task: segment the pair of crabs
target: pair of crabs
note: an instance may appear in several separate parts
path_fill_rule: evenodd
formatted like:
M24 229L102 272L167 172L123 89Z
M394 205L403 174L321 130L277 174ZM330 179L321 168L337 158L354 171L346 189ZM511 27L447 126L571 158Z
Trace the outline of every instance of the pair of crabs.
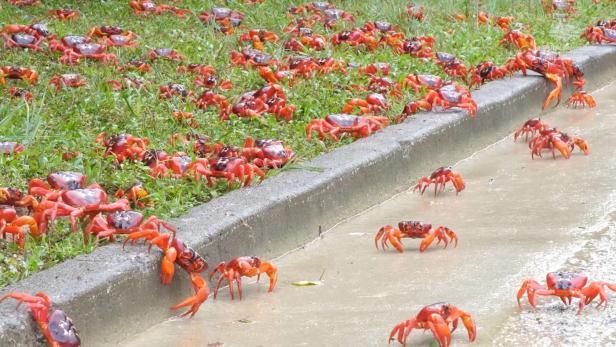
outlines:
M565 159L569 159L574 148L576 145L585 155L589 155L589 144L583 139L576 136L571 136L556 129L551 127L546 123L537 118L533 118L528 120L519 128L514 132L514 142L518 137L525 136L527 141L530 134L529 148L531 149L531 159L536 155L542 157L543 150L551 150L554 158L556 158L555 150L558 150Z
M581 34L581 38L587 39L588 42L596 44L612 44L616 43L616 19L609 21L599 21L594 25L586 27L588 28Z
M220 116L221 120L228 120L230 114L234 114L240 117L252 118L260 116L265 113L269 113L274 114L277 120L284 118L287 122L291 120L296 109L295 105L287 104L287 98L281 86L277 84L269 84L255 91L250 91L242 94L237 102L221 111Z
M79 64L82 59L90 59L99 61L110 64L117 65L118 61L114 53L106 53L107 47L105 44L91 42L90 38L82 36L72 35L65 36L58 40L56 38L54 34L49 37L49 46L54 51L61 52L60 63L65 64Z

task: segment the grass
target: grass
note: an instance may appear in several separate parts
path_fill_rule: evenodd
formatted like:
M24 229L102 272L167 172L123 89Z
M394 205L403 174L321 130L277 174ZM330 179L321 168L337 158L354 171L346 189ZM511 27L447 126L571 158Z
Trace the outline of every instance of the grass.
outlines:
M354 84L365 84L368 79L352 71L347 77L337 73L304 81L285 89L290 102L298 107L292 122L277 122L272 115L252 120L233 118L228 121L220 121L216 110L200 111L191 103L175 99L164 101L158 99L158 86L172 82L181 83L200 93L192 84L193 76L176 73L177 62L154 62L152 72L143 76L150 83L149 90L112 91L105 82L121 76L113 67L87 61L75 66L60 65L56 53L12 49L0 51L0 66L13 65L28 67L40 72L40 83L32 88L21 82L10 81L2 90L2 95L12 85L29 88L35 100L30 104L3 96L0 100L0 141L18 141L28 148L18 155L0 157L0 186L25 188L28 179L45 177L49 172L65 170L84 172L89 178L89 182L98 182L110 192L126 187L136 181L143 182L154 204L144 212L166 219L181 215L191 207L228 192L224 184L209 189L204 183L191 180L153 179L148 176L146 167L128 162L116 168L111 158L104 158L93 138L103 130L109 134L125 133L151 138L151 147L173 152L187 149L169 146L166 141L172 133L187 133L191 129L174 121L171 116L172 111L193 111L202 127L197 131L223 143L241 145L246 137L283 139L297 154L299 159L292 166L312 170L305 161L350 142L350 137L338 142L306 141L305 126L312 119L339 112L347 99L363 95L344 87ZM332 2L339 8L354 13L358 25L371 20L384 20L398 25L407 36L429 35L437 38L436 50L452 53L470 66L484 60L492 60L500 65L516 52L496 45L504 33L495 26L477 26L474 20L455 22L449 17L454 13L474 14L480 9L494 15L514 15L517 22L528 24L539 45L562 53L585 43L578 37L586 25L599 19L616 17L616 5L595 5L589 0L578 1L577 14L566 21L545 15L539 1L493 0L478 6L477 1L439 0L415 1L426 8L426 21L410 21L402 16L407 0L373 0L365 1L341 0ZM186 63L198 62L213 65L222 77L232 80L235 88L223 93L229 98L264 85L256 71L230 66L229 52L237 48L237 34L225 36L204 25L194 16L183 19L167 15L143 17L135 16L124 1L60 1L44 0L45 6L19 8L3 3L0 9L0 24L28 24L35 21L47 21L51 31L61 37L68 34L85 35L90 27L106 24L118 25L139 35L139 46L134 49L110 49L122 63L141 57L150 49L161 47L174 48L184 55ZM93 245L84 246L81 234L71 234L64 223L59 223L55 231L38 240L27 239L24 255L18 255L15 245L0 240L0 287L76 255L93 251ZM263 28L277 32L284 42L283 28L287 23L286 8L303 3L298 1L267 0L262 5L250 5L235 1L207 1L185 0L176 5L198 13L213 6L225 6L246 13L244 23L247 28ZM443 75L436 65L408 56L396 55L386 46L370 52L344 46L309 53L318 57L331 56L362 64L382 61L392 64L392 75L400 79L413 72ZM87 87L56 92L47 83L53 75L71 72L81 73L89 82ZM80 10L80 19L63 22L47 18L46 11L52 8L70 8ZM390 99L393 105L387 116L395 117L414 96L409 93L399 100ZM280 59L286 54L279 46L268 44L265 50ZM70 149L81 152L76 158L64 162L60 155ZM316 32L330 36L333 32L316 25Z

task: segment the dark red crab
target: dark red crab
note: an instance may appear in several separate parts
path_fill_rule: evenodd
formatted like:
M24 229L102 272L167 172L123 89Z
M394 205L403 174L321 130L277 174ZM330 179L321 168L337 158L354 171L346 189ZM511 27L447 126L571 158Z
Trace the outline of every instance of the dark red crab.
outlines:
M128 5L133 9L134 14L139 15L145 15L154 14L158 15L166 13L170 13L178 17L184 17L192 12L187 9L182 9L177 7L164 4L158 6L154 1L148 0L131 0Z
M84 231L85 235L95 234L97 239L108 238L113 241L114 235L127 235L135 232L152 231L158 231L162 227L170 231L176 231L173 226L155 216L145 219L143 214L137 211L118 211L107 214L106 218L101 214L96 215L90 222Z
M414 90L415 94L419 94L422 88L425 88L429 90L437 90L445 85L445 81L438 76L425 74L415 74L408 74L403 82L403 86L406 87L411 86Z
M48 15L52 16L60 20L68 20L75 19L79 18L80 14L77 10L69 9L54 9L48 11Z
M216 29L225 34L229 34L233 33L235 27L240 27L242 22L244 18L244 14L241 12L233 10L223 7L213 7L208 11L204 11L199 14L199 18L203 24L208 25L216 22Z
M174 49L166 48L158 48L148 52L147 55L150 60L154 61L158 59L165 59L170 60L181 61L184 59L183 55L182 55L175 50Z
M79 43L70 48L65 49L62 56L60 58L60 63L65 64L79 64L81 58L96 60L105 63L109 63L115 65L119 63L114 53L106 53L107 46L96 43Z
M148 137L140 138L127 134L122 134L106 137L106 134L103 132L98 134L95 140L96 143L101 143L105 148L105 156L114 156L117 162L121 163L127 159L136 160L141 160L146 150L146 148L149 143Z
M437 52L434 58L436 62L443 70L446 74L452 77L460 77L467 84L467 76L468 72L466 66L458 59L454 55L447 53L441 52Z
M78 74L63 74L61 75L57 75L51 78L49 84L54 86L57 92L58 91L66 87L72 88L76 88L87 85L87 80Z
M159 99L169 99L175 96L185 99L194 95L194 92L190 90L185 86L181 84L173 83L168 83L170 84L163 85L159 87Z
M38 73L35 71L28 68L19 67L11 66L4 66L0 68L0 85L6 85L6 79L13 79L24 80L28 81L32 85L36 85L38 81Z
M238 65L244 66L247 64L254 67L265 66L271 66L276 65L279 63L270 55L262 52L256 49L250 48L242 48L240 52L235 51L231 51L230 58L233 64Z
M518 137L525 136L525 139L527 142L530 134L531 139L535 137L535 135L551 127L539 118L533 118L528 120L519 128L514 132L514 141L516 141Z
M487 62L482 62L477 65L472 67L470 71L471 79L469 86L471 89L474 85L479 86L485 83L493 80L502 79L511 73L509 71L506 67L498 67L492 62L485 61Z
M14 299L18 301L18 306L25 303L31 311L33 317L51 347L79 347L81 344L79 333L72 320L61 310L54 310L50 312L52 308L52 302L48 296L40 292L33 296L28 294L12 292L0 298L0 302L10 298Z
M33 98L33 94L29 91L26 89L14 87L10 87L8 91L8 93L11 97L11 98L24 100L27 102L31 102Z
M218 158L214 158L210 159L208 172L204 175L210 187L214 185L214 179L219 178L224 179L229 184L236 180L240 181L243 186L247 186L251 184L255 174L262 179L265 177L265 173L257 166L255 164L246 162L245 158L233 157L222 157Z
M451 181L456 191L456 195L460 192L465 188L465 184L463 179L461 175L455 171L450 167L440 167L433 172L429 177L423 177L419 179L415 187L414 186L414 191L420 191L421 195L433 183L435 187L435 196L440 192L444 191L446 183Z
M4 46L6 49L15 47L34 50L37 51L41 50L40 45L45 38L39 35L34 35L27 33L23 32L19 32L10 34L2 32L2 35L4 39Z

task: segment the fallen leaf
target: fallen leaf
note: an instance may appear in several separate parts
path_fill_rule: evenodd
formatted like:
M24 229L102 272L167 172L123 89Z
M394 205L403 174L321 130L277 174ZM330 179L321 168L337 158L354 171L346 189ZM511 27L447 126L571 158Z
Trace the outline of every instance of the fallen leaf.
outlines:
M293 282L291 283L292 285L301 287L306 286L314 286L321 285L324 283L321 281L296 281L298 282Z

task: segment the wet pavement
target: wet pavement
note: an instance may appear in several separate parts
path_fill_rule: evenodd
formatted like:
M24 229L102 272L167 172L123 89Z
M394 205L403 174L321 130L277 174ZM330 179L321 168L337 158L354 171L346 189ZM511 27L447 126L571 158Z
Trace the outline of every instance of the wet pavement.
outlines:
M244 299L232 301L225 287L216 300L211 297L192 320L172 319L142 332L120 345L129 346L386 346L389 332L395 324L414 315L425 305L443 300L471 313L478 329L477 346L616 346L616 305L603 310L588 306L580 316L576 316L577 305L564 306L558 298L540 298L537 312L533 313L525 300L522 310L518 310L515 294L524 278L532 277L544 283L546 272L562 270L584 272L592 280L616 282L616 266L612 263L616 252L616 153L614 141L616 132L616 83L594 93L598 103L597 109L574 110L562 108L542 119L563 131L586 138L590 145L590 156L585 156L577 150L569 160L549 155L532 161L526 144L508 137L456 164L454 168L464 176L467 188L457 197L451 187L435 199L431 194L421 196L411 191L405 192L334 227L317 240L272 262L280 268L278 285L273 293L267 293L267 281L243 280ZM460 239L457 249L432 245L424 254L418 252L419 240L403 239L405 253L375 250L374 237L380 226L397 224L401 220L418 220L452 228ZM408 338L409 345L429 346L431 333L417 330ZM453 345L467 345L467 336L462 325L453 335ZM293 286L291 282L321 279L322 285L301 287ZM616 303L616 293L609 292L610 299Z

